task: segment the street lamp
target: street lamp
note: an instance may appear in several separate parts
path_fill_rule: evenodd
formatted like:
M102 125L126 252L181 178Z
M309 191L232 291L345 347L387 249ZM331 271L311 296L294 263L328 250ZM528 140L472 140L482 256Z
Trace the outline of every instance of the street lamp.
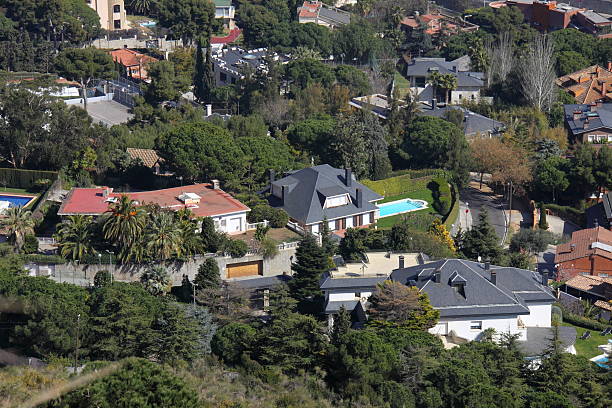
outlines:
M467 202L465 203L466 207L465 214L466 226L466 230L468 230L469 229L468 220L469 207L469 203Z
M112 269L113 269L112 255L115 253L114 252L109 250L105 250L109 255L109 268ZM114 275L114 271L111 270L110 272L111 276L111 284L113 281Z

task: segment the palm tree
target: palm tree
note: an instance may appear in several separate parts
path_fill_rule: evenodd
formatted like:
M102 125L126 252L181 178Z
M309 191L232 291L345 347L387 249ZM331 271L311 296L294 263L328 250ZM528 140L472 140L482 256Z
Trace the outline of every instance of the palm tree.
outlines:
M196 223L192 220L179 220L178 225L180 232L181 251L181 255L187 257L192 256L196 254L204 252L201 236L197 231L197 227Z
M16 250L20 251L24 244L25 236L30 234L34 234L34 230L35 222L30 211L26 210L22 207L11 207L4 212L4 218L0 219L0 226L6 229L10 238L13 240Z
M152 0L130 0L129 5L130 7L134 12L142 14L146 14L151 8L152 2Z
M93 236L91 228L92 222L92 216L75 215L69 217L66 221L62 223L54 237L58 243L61 255L66 258L72 260L80 260L86 255L96 253L92 245Z
M396 5L391 9L390 14L391 20L395 28L399 27L400 24L404 17L405 13L405 12L402 6Z
M131 199L126 195L122 195L119 200L111 205L107 211L107 217L104 223L103 228L104 238L111 241L120 248L120 253L119 257L123 260L126 260L125 256L130 251L130 247L140 241L142 236L145 224L145 218L143 209L135 206Z
M181 240L181 230L178 223L175 221L173 212L168 211L162 211L149 217L149 224L145 233L145 240L148 255L157 260L167 260L176 255L180 255L182 251Z
M159 266L155 266L143 272L140 278L140 282L148 292L155 296L163 295L170 290L171 286L170 287L171 282L170 278L167 272L163 267Z
M432 72L428 78L428 82L433 85L434 90L434 98L437 94L438 89L445 89L445 101L448 105L450 91L457 88L457 77L452 74L441 74L438 72Z

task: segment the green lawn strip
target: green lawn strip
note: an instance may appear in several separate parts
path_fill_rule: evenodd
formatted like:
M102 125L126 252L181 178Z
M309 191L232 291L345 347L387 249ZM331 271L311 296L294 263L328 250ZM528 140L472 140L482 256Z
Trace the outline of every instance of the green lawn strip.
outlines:
M577 338L575 344L577 355L587 357L589 359L604 353L597 347L607 343L610 336L601 336L598 331L593 330L584 328L564 322L561 324L564 326L575 327L577 334ZM581 340L580 338L584 332L589 331L591 332L591 337L585 340Z
M24 195L38 196L38 194L29 192L25 189L9 188L1 187L0 185L0 194L3 193L12 193Z
M410 87L410 83L409 82L402 74L397 71L396 70L394 74L395 86L398 90L402 98L404 98Z
M415 200L423 200L428 203L428 207L432 207L433 200L432 191L428 189L422 189L424 190L419 190L412 192L402 194L389 197L385 197L384 199L379 201L378 204L382 204L385 203L404 199L409 198Z

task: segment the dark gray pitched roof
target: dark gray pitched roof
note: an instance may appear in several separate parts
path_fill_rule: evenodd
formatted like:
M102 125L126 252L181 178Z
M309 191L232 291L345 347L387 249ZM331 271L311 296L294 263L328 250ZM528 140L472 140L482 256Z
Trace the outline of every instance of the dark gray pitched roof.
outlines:
M282 208L288 213L290 217L305 224L310 224L320 222L325 218L332 219L364 213L376 210L376 206L370 202L383 197L353 179L350 187L346 186L344 178L345 171L325 164L296 171L272 183L278 190L287 185L286 197L283 201L274 196L270 196L270 205ZM327 194L336 195L349 194L351 198L351 204L330 208L324 208L325 198L331 196ZM356 188L362 189L363 204L359 209L356 204Z
M444 58L416 58L409 62L406 69L406 76L427 77L436 71L442 74L454 74L457 78L458 84L458 88L467 87L484 87L484 73L478 72L473 72L463 71L466 67L465 60L461 57L456 60L447 62Z
M359 302L358 300L352 300L348 301L332 301L327 303L325 309L325 313L334 313L339 311L342 306L344 306L347 311L352 312L355 308Z
M391 279L408 285L413 284L428 294L432 305L441 312L441 317L480 315L517 314L529 314L527 304L531 302L553 303L555 299L548 288L543 286L539 280L539 274L522 269L491 266L487 271L482 264L470 261L454 259L449 259L392 271ZM496 285L491 282L491 271L496 271ZM440 272L440 283L434 282L434 276L436 272ZM452 286L465 282L462 292Z
M378 283L382 282L389 278L385 276L375 277L365 277L343 278L331 278L328 274L323 280L320 286L322 290L347 289L371 289L375 288Z
M526 335L527 341L519 341L519 347L522 353L527 357L538 357L544 355L546 350L550 347L554 335L553 328L539 327L526 327L527 332ZM576 329L573 327L559 326L559 339L561 342L563 347L566 348L574 344L576 340Z
M281 284L286 283L292 279L290 276L284 275L276 275L278 276L262 277L243 279L232 281L236 285L246 289L265 289L272 288Z
M350 24L351 17L349 13L337 11L326 7L321 7L319 10L319 16L320 18L329 20L334 22L338 22L344 24Z
M565 120L568 127L573 135L577 135L599 129L607 129L612 130L612 103L606 103L598 107L596 112L589 112L589 105L581 104L574 104L564 105ZM573 119L573 111L578 111L582 112L580 116L577 120ZM589 122L588 128L584 130L584 124L587 118Z
M431 100L428 104L422 103L420 115L443 118L446 113L451 110L459 110L463 112L464 118L463 129L466 136L470 135L490 133L499 133L505 126L503 123L471 111L462 107L449 105L442 107L431 108Z

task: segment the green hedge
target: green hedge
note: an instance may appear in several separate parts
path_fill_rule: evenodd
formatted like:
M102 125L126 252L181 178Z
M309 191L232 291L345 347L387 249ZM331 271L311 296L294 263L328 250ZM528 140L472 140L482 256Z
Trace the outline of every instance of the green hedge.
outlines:
M36 181L46 179L51 181L49 182L54 182L58 177L58 172L52 171L32 170L28 170L8 168L0 168L0 186L24 189L29 189L36 186Z
M442 178L436 177L431 180L427 187L432 190L434 199L433 206L436 211L443 216L445 216L450 212L452 204L452 197L451 190L447 181Z
M444 221L444 226L445 224L446 229L450 231L453 224L457 221L459 216L460 216L459 211L460 207L459 202L455 194L451 210L450 211L446 217Z
M569 206L565 206L554 204L544 204L544 208L550 210L562 218L568 219L578 225L584 227L586 224L586 219L585 212Z
M563 321L572 324L576 326L582 327L593 330L602 331L609 327L610 325L602 323L598 321L579 316L574 314L565 312L563 315Z

